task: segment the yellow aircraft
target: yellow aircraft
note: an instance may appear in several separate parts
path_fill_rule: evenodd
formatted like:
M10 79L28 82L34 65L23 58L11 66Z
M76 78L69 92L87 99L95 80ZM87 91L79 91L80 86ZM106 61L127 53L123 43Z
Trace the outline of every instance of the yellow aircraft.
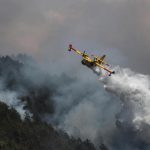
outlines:
M81 62L84 66L85 65L90 68L98 66L99 67L107 71L108 73L109 71L109 76L111 76L111 74L115 74L115 71L113 71L106 67L107 66L109 66L109 64L104 61L104 60L106 56L107 55L104 55L101 57L95 55L91 55L95 58L94 59L90 58L88 54L86 54L84 50L84 52L81 52L81 51L74 48L73 48L71 44L69 46L68 52L69 51L73 50L74 51L78 54L82 56L82 58L83 58Z

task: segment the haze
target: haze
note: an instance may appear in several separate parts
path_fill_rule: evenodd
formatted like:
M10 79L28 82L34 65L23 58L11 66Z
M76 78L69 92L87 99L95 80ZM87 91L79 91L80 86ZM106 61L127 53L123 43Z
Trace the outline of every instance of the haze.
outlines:
M56 0L55 1L49 0L0 0L0 55L16 53L27 53L32 55L41 61L46 61L46 63L51 63L59 65L63 63L65 67L68 63L74 64L74 69L76 69L74 62L79 59L73 56L67 57L69 56L66 51L68 44L71 43L80 49L88 49L92 54L92 51L98 54L105 53L107 54L111 63L125 67L130 67L134 70L143 73L149 74L150 70L147 66L149 62L150 50L150 1L148 0L100 0L60 0L62 1Z

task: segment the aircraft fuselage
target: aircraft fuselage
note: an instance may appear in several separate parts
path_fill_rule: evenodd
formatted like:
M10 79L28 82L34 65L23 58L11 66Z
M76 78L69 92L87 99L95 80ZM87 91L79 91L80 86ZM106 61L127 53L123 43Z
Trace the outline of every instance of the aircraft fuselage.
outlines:
M94 67L96 65L92 62L88 62L90 61L83 59L81 62L82 64L90 68Z

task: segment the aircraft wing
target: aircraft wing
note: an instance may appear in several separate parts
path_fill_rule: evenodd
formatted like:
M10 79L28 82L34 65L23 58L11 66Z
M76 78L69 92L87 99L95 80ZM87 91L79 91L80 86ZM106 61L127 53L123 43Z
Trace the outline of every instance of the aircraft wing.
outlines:
M82 56L83 58L89 62L93 62L93 61L89 56L89 55L84 52L86 51L82 52L81 51L76 49L71 46L73 45L69 45L69 47L68 51L74 50L72 51L74 51L78 54Z
M78 54L83 56L85 54L79 50L76 49L72 47L71 43L69 46L68 52L69 51L73 50L74 51Z
M102 65L98 63L96 63L97 66L105 70L110 73L110 75L115 73L115 72L109 69Z

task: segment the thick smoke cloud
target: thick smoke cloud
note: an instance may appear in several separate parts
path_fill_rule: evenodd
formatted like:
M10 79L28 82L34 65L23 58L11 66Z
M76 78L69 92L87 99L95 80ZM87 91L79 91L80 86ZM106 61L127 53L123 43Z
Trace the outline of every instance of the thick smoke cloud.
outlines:
M87 138L91 140L97 147L101 143L105 143L110 149L115 150L134 150L139 149L146 150L150 148L150 143L149 139L150 135L150 113L149 109L150 105L150 77L146 75L140 74L134 72L129 69L124 69L117 67L113 69L115 69L118 73L107 78L102 77L100 82L95 81L97 80L89 79L88 83L85 79L72 80L69 84L63 86L58 89L59 93L53 98L55 99L56 113L52 119L46 118L50 122L55 124L59 128L63 129L70 135L78 138L79 137L85 140ZM105 85L103 89L102 83Z
M137 129L140 128L140 123L143 122L147 124L150 124L150 113L149 109L150 103L150 77L142 74L137 74L128 69L119 69L119 74L117 74L110 79L110 80L105 82L105 88L110 91L113 92L120 97L120 99L125 107L127 106L131 107L132 112L133 114L127 116L132 118L131 122L136 124ZM127 120L129 120L128 117Z
M51 117L47 117L47 121L48 120L59 128L65 130L68 134L73 136L77 138L79 137L85 140L85 139L89 138L91 141L97 145L99 145L101 141L100 135L105 135L105 138L107 138L107 130L112 130L115 126L114 122L115 118L115 114L120 111L120 103L116 101L117 97L113 96L106 92L102 86L99 81L92 78L89 78L88 82L84 79L79 79L73 80L66 85L62 86L61 85L58 89L59 93L54 96L55 105L56 109L55 113L52 119L49 118ZM110 106L108 111L108 105Z
M150 76L136 73L132 71L129 69L122 69L118 67L119 68L115 70L118 70L118 73L107 80L103 80L105 89L108 91L113 93L119 97L121 102L121 111L116 114L116 126L120 131L120 133L115 132L113 136L119 140L115 139L112 143L114 144L114 149L121 149L122 145L126 145L124 149L142 149L146 150L150 148L150 140L149 142L150 130L150 115L149 109L150 103Z
M1 54L7 53L20 52L30 53L37 56L38 59L46 61L48 64L54 63L59 65L62 63L68 67L67 63L72 61L64 53L69 42L71 42L81 49L91 49L100 51L96 54L100 54L102 48L108 48L111 50L101 52L111 55L112 63L119 64L126 66L131 67L140 72L150 73L146 63L149 61L150 49L149 40L150 38L149 33L150 29L149 24L150 20L149 16L150 12L149 10L150 4L150 0L138 0L134 1L124 0L96 0L92 1L88 0L77 1L69 0L56 1L42 0L44 1L36 0L25 1L21 0L0 0L0 34ZM74 64L73 60L72 64Z
M6 56L0 57L0 101L4 102L5 103L10 107L14 107L19 113L20 114L22 119L26 118L30 119L39 120L43 114L52 114L54 110L53 105L52 98L53 92L57 89L57 85L51 80L51 76L41 70L38 65L34 61L31 57L26 56L28 55L23 55L19 54L21 55L13 56L14 57Z
M150 114L149 109L150 81L150 77L145 75L136 73L128 69L118 68L120 67L113 68L117 73L107 78L101 77L99 81L97 75L94 75L92 70L87 69L86 76L80 76L80 78L74 77L68 77L67 75L63 74L59 76L51 76L43 72L36 63L32 62L27 56L27 58L23 55L19 55L19 57L13 57L13 59L9 57L2 57L0 60L1 79L0 96L1 101L7 103L10 107L14 107L20 113L23 119L25 114L31 112L34 117L52 124L58 129L65 130L68 134L77 138L79 137L83 139L90 139L98 148L100 144L106 144L111 150L121 150L123 145L125 149L134 150L139 149L146 150L150 148L150 144L149 140L150 134Z

